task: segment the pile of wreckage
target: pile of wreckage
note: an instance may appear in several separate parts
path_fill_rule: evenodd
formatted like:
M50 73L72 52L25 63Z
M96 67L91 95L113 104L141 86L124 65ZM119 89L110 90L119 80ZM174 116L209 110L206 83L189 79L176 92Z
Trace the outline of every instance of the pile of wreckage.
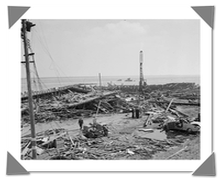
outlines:
M137 106L141 108L145 108L145 112L149 107L160 105L158 106L167 106L172 99L172 107L176 105L189 105L200 106L200 90L199 86L192 83L173 83L175 84L155 85L149 85L141 95L139 93L135 94L130 93L125 90L121 89L120 91L112 91L111 92L109 88L108 91L98 90L91 91L86 93L78 92L74 92L70 90L63 94L53 95L47 98L38 98L36 97L34 105L34 110L36 122L43 122L53 120L64 120L70 118L76 118L80 116L91 116L98 111L104 114L116 112L129 112L133 106ZM22 101L21 111L22 121L27 122L29 121L28 105L27 101Z
M71 136L68 130L60 128L59 129L49 130L36 134L38 159L50 160L63 159L69 160L92 159L151 159L156 152L161 151L165 151L172 147L180 145L187 139L192 132L198 132L200 129L199 123L200 119L199 113L200 99L200 89L197 85L189 83L176 83L178 84L155 85L148 86L148 93L136 94L130 93L125 90L115 91L98 90L86 93L82 93L70 91L64 94L36 100L35 111L35 122L42 122L56 120L75 119L81 117L90 117L100 113L106 114L111 113L126 113L130 116L133 110L138 110L140 113L137 118L142 118L142 125L138 129L134 128L129 132L118 131L114 130L115 126L108 125L104 125L94 122L88 126L84 126L78 135ZM167 137L164 141L156 138L141 137L138 132L150 133L157 130L168 132L170 130L187 131L186 136L182 135L178 137L173 137L171 132L171 137ZM22 136L22 146L21 144L22 158L25 160L31 159L31 148L30 135ZM179 106L188 106L198 108L198 117L192 117L179 108ZM27 104L24 100L22 104L22 121L26 124L29 120L29 114Z
M100 125L98 128L92 126L93 134L96 133L96 136L89 136L88 132L91 128L84 131L80 134L74 136L74 137L69 134L67 130L63 129L48 130L47 132L37 134L37 148L36 146L37 158L39 160L80 160L84 159L101 160L129 159L152 159L154 155L158 152L163 152L168 150L173 147L182 146L185 140L195 137L191 135L179 135L179 133L169 133L170 136L163 140L151 138L147 136L141 135L136 132L136 134L128 131L113 132L115 131L109 126L106 133L103 133L103 126ZM27 138L22 138L22 160L31 160L31 143L28 136ZM150 133L145 128L138 129L138 133ZM109 131L111 135L107 136Z
M81 116L86 117L90 117L98 112L103 114L119 112L128 112L130 109L132 104L127 103L126 100L117 95L118 91L110 92L91 92L87 94L68 91L70 92L59 96L53 96L49 98L39 99L35 100L34 110L35 118L36 122L45 122L55 120L61 120L72 119L77 118ZM21 110L22 121L26 122L30 121L29 120L28 104L26 100L22 105Z

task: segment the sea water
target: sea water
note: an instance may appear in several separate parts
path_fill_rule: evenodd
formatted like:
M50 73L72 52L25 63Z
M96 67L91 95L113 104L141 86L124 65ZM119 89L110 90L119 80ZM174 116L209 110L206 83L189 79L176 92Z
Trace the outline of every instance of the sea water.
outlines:
M41 87L44 90L56 87L60 87L69 85L78 84L99 85L100 85L99 78L98 76L91 76L89 77L43 77L39 79L32 79L31 81L32 89L33 91L37 91L42 90ZM200 84L200 77L198 76L148 76L150 77L145 77L145 81L146 81L148 85L158 84L177 83L191 83ZM137 76L102 76L101 79L101 84L102 86L106 86L110 84L113 85L138 85L139 83L139 77ZM27 91L27 84L26 79L22 78L21 81L21 88L22 86L21 92ZM129 78L130 80L127 79ZM38 84L40 83L41 85Z

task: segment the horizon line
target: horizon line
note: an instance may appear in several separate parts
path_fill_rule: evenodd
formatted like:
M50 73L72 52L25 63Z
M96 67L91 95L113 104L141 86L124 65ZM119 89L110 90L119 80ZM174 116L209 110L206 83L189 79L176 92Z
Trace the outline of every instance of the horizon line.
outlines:
M166 77L164 76L169 77L173 76L172 77L176 76L174 77L181 76L186 76L184 77L189 76L200 77L200 74L194 74L192 75L144 75L144 77ZM96 75L92 75L88 76L90 75L84 76L59 76L61 77L53 76L44 76L39 78L65 78L80 77L96 77L100 76L98 74ZM101 75L103 77L139 77L139 75ZM27 77L25 77L20 78L23 79Z

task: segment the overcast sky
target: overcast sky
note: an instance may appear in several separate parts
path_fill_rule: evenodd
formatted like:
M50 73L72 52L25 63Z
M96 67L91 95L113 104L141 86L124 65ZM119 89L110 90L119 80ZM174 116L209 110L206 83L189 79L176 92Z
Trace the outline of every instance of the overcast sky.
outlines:
M143 71L145 76L150 75L199 75L200 71L200 58L199 54L200 44L200 27L199 20L29 20L37 24L28 35L31 41L32 48L35 53L35 59L40 77L75 76L97 76L99 72L104 76L130 76L139 75L139 51L143 51L144 60ZM22 68L22 78L24 75L24 68Z

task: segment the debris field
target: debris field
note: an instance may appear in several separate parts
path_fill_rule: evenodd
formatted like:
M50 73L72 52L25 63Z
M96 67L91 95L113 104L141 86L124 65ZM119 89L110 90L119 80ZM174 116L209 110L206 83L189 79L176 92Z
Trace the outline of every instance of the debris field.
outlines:
M34 97L34 114L35 118L37 147L36 148L38 160L81 160L85 159L98 160L121 160L128 159L135 160L164 159L168 160L177 159L200 159L200 135L199 131L200 113L200 87L192 83L172 83L163 85L149 85L145 87L143 92L139 94L137 86L120 86L112 85L100 88L96 87L85 88L76 87L50 93ZM26 160L31 160L31 142L29 114L27 99L23 97L21 108L21 159ZM179 124L181 120L183 125L195 127L196 131L186 130L181 126L178 131L176 128L165 129L164 125L172 121ZM81 131L78 122L79 119L83 119L83 127ZM193 151L192 143L197 151Z

